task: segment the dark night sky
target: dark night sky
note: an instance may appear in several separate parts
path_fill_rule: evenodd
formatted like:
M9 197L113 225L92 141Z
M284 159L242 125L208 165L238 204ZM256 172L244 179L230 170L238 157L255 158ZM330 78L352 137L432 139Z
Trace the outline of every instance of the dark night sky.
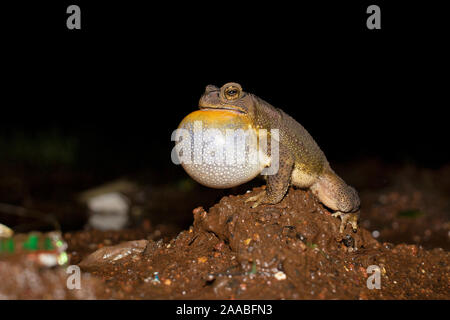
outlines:
M20 128L30 133L55 127L64 134L80 136L83 147L100 158L116 153L162 165L169 164L170 135L184 116L195 109L206 84L220 85L229 81L240 82L245 90L254 93L293 116L312 134L329 158L344 161L359 157L380 157L389 160L412 160L425 165L440 165L450 160L446 144L448 123L443 113L448 106L448 52L444 48L444 33L432 15L432 8L419 7L409 2L395 4L378 1L382 9L382 30L370 31L365 28L366 4L342 4L334 2L316 2L295 7L282 3L277 6L257 2L244 8L235 3L211 4L169 4L161 6L131 4L127 2L100 2L74 1L82 9L82 31L68 31L65 27L65 7L73 3L56 1L44 4L29 3L26 10L16 5L7 11L8 17L2 20L2 34L6 32L2 47L6 55L5 62L1 124L3 133Z

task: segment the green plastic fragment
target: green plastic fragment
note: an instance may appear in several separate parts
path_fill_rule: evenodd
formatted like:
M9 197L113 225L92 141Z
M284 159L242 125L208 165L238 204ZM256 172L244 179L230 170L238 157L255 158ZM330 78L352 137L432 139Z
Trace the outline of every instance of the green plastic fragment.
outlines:
M252 269L250 273L251 274L256 274L257 270L256 263L254 260L252 267Z
M0 239L0 253L2 252L6 252L13 253L15 248L13 247L15 246L14 242L12 238L7 238L9 239Z
M307 247L314 249L318 247L318 245L314 243L309 242L305 244L307 245Z
M29 251L34 251L38 249L38 241L39 239L37 235L30 235L28 239L23 244L23 248L26 249L31 250Z
M47 237L46 239L45 237L44 245L44 249L47 250L53 250L55 249L53 244L52 239Z
M68 261L69 260L68 256L66 252L62 252L58 257L58 264L61 265L65 265Z
M11 253L13 253L15 248L14 249L15 245L14 241L11 237L10 239L7 239L6 242L7 251Z

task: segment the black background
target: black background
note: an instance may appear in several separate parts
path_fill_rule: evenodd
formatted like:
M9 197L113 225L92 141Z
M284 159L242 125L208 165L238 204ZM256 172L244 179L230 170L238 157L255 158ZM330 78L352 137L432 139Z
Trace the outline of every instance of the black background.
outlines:
M311 133L331 161L345 161L368 157L382 158L386 161L411 161L423 166L437 167L449 161L447 146L448 70L448 34L444 28L444 9L429 2L416 3L409 1L364 1L356 3L343 1L285 2L280 1L266 2L178 2L75 1L19 2L2 6L2 71L1 134L19 129L32 133L54 127L63 135L75 135L80 139L82 148L80 163L126 168L170 167L171 134L183 117L196 108L199 98L207 84L221 85L229 81L240 82L245 91L251 92L289 113ZM367 30L366 25L366 7L377 3L381 8L382 30ZM66 25L66 7L75 3L81 7L81 30L67 30Z

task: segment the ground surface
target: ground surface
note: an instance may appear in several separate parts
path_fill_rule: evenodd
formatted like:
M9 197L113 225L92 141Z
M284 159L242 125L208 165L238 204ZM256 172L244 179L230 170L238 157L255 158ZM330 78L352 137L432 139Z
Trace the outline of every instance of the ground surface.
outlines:
M80 265L82 272L82 290L68 290L66 286L67 274L61 269L40 269L22 259L3 259L0 263L0 274L5 280L0 288L0 298L41 298L80 299L106 298L123 299L394 299L450 299L449 213L450 166L434 170L417 169L413 166L393 167L374 162L365 162L349 169L337 168L349 183L357 187L361 194L362 206L360 229L354 234L348 226L343 235L338 233L339 220L331 216L329 211L320 204L310 192L292 189L280 204L252 209L243 201L258 189L249 194L235 189L211 207L199 207L188 201L178 202L177 206L190 206L190 214L180 213L184 218L171 217L170 223L148 217L135 228L112 232L103 232L92 230L65 232L64 237L69 246L68 251L72 264ZM379 267L381 289L368 289L367 280L372 273L366 269L371 265ZM173 221L191 221L186 227Z

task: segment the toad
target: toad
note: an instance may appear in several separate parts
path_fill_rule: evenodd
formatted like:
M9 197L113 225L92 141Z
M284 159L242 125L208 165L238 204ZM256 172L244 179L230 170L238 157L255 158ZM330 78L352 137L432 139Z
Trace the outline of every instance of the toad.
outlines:
M220 127L246 126L269 131L273 129L278 129L278 171L274 174L266 175L266 188L258 194L247 198L245 202L253 202L253 208L263 204L278 204L286 194L290 185L300 188L311 190L322 204L334 211L333 216L341 218L340 232L343 232L348 223L356 233L359 215L360 201L357 191L352 187L346 184L332 169L323 152L312 137L303 126L282 110L274 107L267 102L253 94L244 91L239 83L228 83L219 88L213 85L208 85L199 102L199 110L186 117L179 127L186 127L186 123L190 123L199 118L206 120L206 124L214 122L213 126ZM260 168L245 166L224 167L219 165L201 166L185 166L189 174L196 180L208 186L217 187L222 186L218 182L223 182L223 187L235 186L244 183L262 171L262 167L269 163L265 163Z

